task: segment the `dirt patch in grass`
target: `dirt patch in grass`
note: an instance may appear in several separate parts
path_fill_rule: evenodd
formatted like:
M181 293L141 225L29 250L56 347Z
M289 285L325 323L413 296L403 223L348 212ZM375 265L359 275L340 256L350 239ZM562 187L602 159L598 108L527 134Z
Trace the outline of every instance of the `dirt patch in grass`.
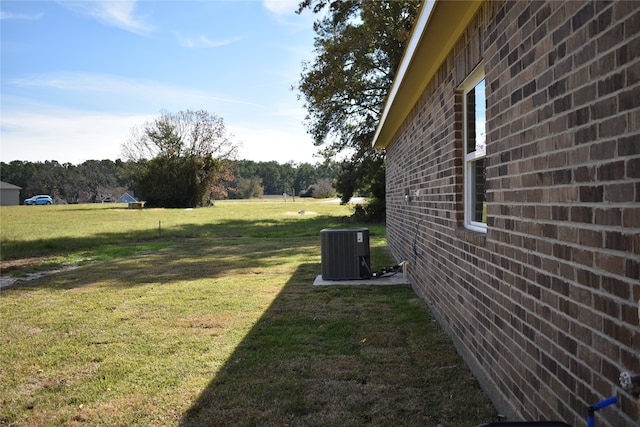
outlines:
M203 313L201 314L196 314L181 318L176 319L176 326L178 327L199 330L208 335L215 336L220 335L233 321L230 315L221 313Z
M302 210L301 211L293 212L286 212L285 215L288 216L298 216L309 215L307 216L317 215L317 212Z
M9 288L7 287L13 286L21 282L29 282L43 277L49 275L59 273L65 271L69 271L78 268L77 266L66 266L61 268L57 268L33 273L24 273L25 266L20 266L21 273L17 277L5 276L0 276L0 289ZM35 261L33 262L37 263L40 261Z
M49 263L54 259L54 257L44 256L38 257L29 257L25 258L17 259L6 260L0 261L0 273L3 277L9 274L14 271L28 271L32 270L36 266L38 266Z

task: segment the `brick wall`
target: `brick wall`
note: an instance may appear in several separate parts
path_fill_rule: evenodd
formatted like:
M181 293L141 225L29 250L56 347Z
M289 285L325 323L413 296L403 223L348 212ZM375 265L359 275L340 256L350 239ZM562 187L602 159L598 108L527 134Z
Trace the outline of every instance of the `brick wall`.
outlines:
M509 1L485 3L441 66L387 149L387 241L397 260L408 260L411 279L417 292L424 297L501 410L523 419L557 418L574 425L584 425L587 405L616 394L621 403L598 416L598 426L634 425L638 416L633 396L619 390L617 381L620 370L640 371L640 331L638 313L640 294L640 2L544 2ZM487 174L488 228L486 235L463 229L462 97L457 88L480 61L484 61L487 96Z

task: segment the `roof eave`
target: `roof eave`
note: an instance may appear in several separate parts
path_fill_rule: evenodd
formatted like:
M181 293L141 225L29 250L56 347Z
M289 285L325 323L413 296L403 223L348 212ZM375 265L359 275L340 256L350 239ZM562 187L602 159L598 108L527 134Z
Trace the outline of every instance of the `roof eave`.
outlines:
M394 81L391 88L379 123L372 143L373 147L381 149L387 147L419 98L462 33L481 5L483 1L456 1L426 0L421 9Z

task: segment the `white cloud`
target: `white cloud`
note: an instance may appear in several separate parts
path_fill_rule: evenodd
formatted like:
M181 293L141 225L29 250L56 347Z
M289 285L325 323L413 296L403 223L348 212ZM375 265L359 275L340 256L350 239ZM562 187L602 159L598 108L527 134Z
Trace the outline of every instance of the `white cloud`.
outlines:
M234 135L234 139L241 144L239 158L256 161L270 161L274 160L280 163L285 163L290 161L314 163L322 160L314 157L318 149L311 143L311 138L302 130L281 129L268 126L263 126L252 123L245 123L231 124L227 123L227 129Z
M298 10L299 0L264 0L263 3L264 7L271 12L277 15L286 15L295 13Z
M36 161L55 160L64 163L78 164L88 160L96 160L121 158L121 145L126 142L133 127L152 119L152 116L136 115L125 115L64 109L50 107L50 109L35 112L28 110L20 110L4 111L0 120L2 129L2 148L0 155L1 161L22 160Z
M144 18L134 15L136 4L136 0L119 0L117 1L103 0L97 1L60 1L60 4L74 11L94 18L106 25L112 26L118 28L141 35L147 35L154 30L153 26L145 22Z
M0 20L12 19L15 20L37 20L41 19L43 15L42 13L36 14L25 14L8 12L4 11L0 11Z
M188 36L177 33L175 33L181 46L188 48L212 48L225 46L242 40L242 37L234 37L226 39L220 40L210 40L207 36L203 35L193 36Z

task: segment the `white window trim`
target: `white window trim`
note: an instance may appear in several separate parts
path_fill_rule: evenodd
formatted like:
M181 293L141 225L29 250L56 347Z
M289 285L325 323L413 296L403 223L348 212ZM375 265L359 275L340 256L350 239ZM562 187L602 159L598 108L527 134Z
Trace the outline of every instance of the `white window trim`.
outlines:
M471 190L474 186L473 178L476 176L473 170L475 160L486 157L486 144L483 149L475 151L471 153L467 154L467 93L485 78L484 69L484 63L480 63L465 80L460 87L463 93L463 129L464 169L464 224L465 228L475 231L485 233L487 232L487 224L485 223L472 220L473 216L471 208L474 204L473 197L475 193Z

